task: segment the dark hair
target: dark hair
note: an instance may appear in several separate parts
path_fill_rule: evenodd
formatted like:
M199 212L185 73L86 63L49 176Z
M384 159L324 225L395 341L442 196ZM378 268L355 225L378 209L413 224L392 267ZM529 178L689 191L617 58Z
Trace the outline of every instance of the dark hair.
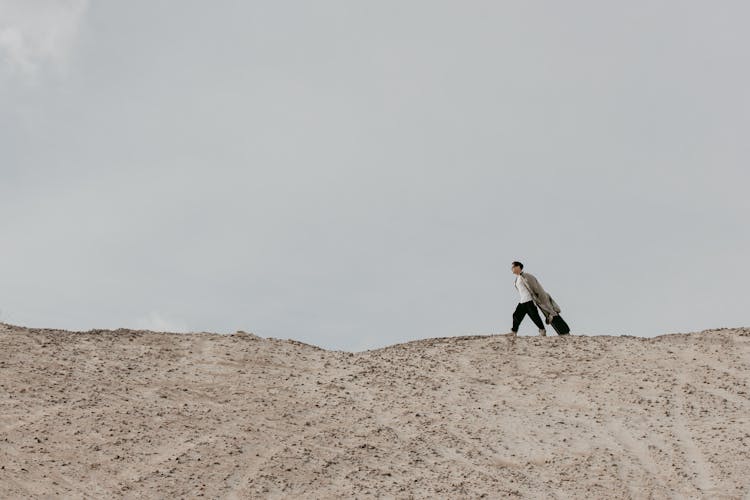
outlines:
M517 266L521 268L522 270L524 266L522 263L517 261L512 262L512 264L513 267Z

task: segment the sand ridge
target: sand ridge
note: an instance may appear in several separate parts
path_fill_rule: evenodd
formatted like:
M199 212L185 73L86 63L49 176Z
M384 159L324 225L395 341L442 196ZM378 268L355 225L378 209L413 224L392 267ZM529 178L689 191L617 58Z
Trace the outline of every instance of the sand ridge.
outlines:
M500 334L423 339L358 353L325 350L299 341L257 337L251 334L175 334L127 330L75 332L0 325L0 498L145 498L677 498L747 498L750 493L750 328L722 329L652 338L593 336L509 338Z

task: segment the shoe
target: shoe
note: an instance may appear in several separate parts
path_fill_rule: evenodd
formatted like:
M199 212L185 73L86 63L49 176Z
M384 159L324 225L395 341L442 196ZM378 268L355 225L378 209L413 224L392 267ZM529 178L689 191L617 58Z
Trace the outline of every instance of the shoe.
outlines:
M507 335L507 336L511 337L515 337L517 336L517 332L511 331L505 335Z
M542 329L540 329L539 332L539 336L546 337L546 330Z

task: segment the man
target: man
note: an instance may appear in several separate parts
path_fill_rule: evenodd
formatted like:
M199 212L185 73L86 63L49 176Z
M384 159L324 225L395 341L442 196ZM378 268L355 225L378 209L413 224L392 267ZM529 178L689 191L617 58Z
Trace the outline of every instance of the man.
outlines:
M527 313L538 328L540 336L546 336L546 330L537 309L537 305L545 315L547 324L560 312L560 308L543 288L536 278L532 275L523 271L523 264L515 260L512 264L512 272L516 275L515 286L520 295L520 301L513 315L513 325L509 335L516 336L521 322Z

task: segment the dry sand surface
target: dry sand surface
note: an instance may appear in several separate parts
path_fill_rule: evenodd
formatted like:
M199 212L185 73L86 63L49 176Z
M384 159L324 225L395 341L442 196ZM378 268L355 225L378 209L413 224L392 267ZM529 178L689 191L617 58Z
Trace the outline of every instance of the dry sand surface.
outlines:
M431 338L358 353L325 350L292 340L266 339L250 334L173 334L126 330L77 332L32 329L0 324L0 498L482 498L750 498L750 329L722 329L652 338L593 336L509 338L501 335Z

